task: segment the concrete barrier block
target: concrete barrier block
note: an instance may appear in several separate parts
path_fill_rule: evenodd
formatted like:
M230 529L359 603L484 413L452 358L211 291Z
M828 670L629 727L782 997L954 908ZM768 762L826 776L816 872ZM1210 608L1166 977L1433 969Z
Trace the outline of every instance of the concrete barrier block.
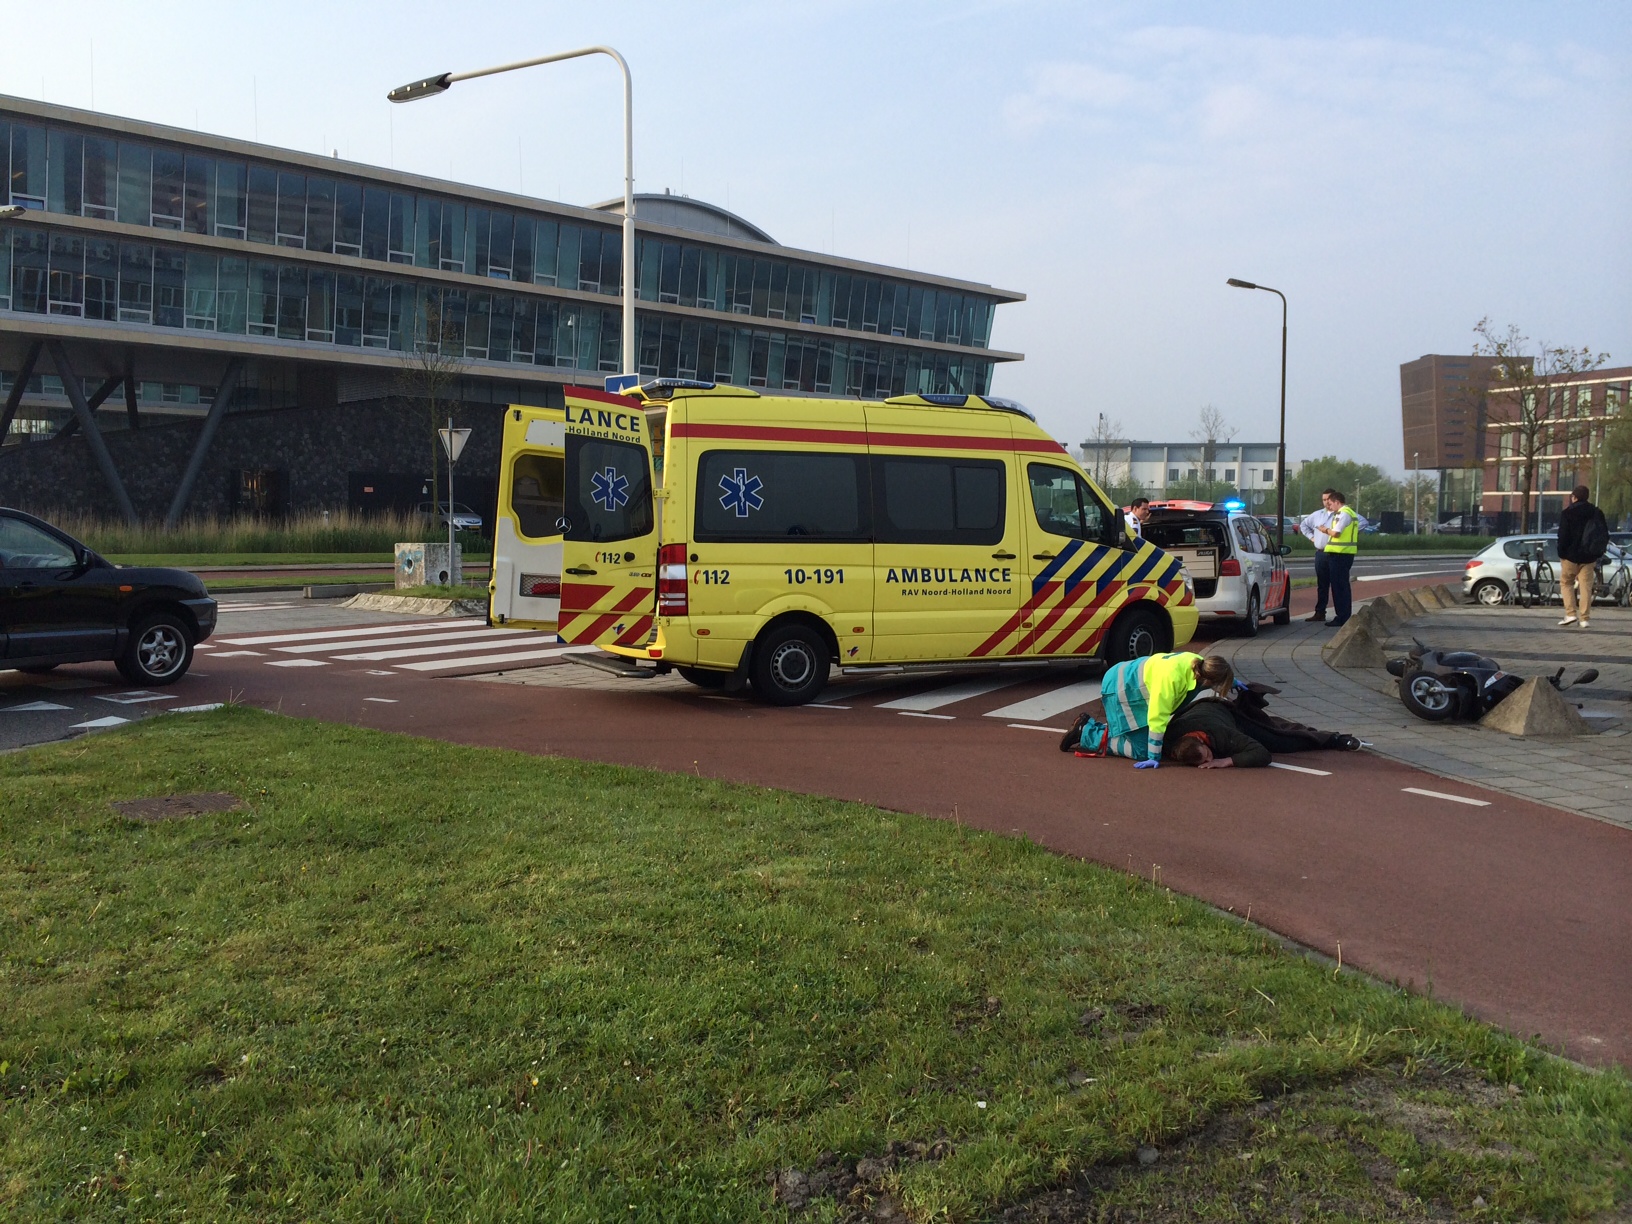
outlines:
M1535 677L1528 680L1519 689L1484 716L1479 725L1488 730L1512 736L1571 736L1595 733L1592 727L1546 678Z
M1390 632L1371 604L1352 615L1349 621L1335 632L1332 639L1322 647L1322 658L1330 667L1348 669L1383 668L1387 662L1381 643Z

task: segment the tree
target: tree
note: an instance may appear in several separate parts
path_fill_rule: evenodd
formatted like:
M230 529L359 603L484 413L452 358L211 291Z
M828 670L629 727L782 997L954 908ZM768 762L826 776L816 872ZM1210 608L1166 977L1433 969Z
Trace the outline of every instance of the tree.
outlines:
M1503 458L1514 457L1520 470L1520 532L1526 531L1539 463L1556 453L1568 454L1570 444L1587 437L1596 423L1585 415L1576 415L1563 387L1554 386L1572 376L1598 368L1609 358L1607 353L1593 354L1589 349L1552 346L1542 341L1533 356L1527 352L1532 342L1513 324L1500 331L1486 316L1476 324L1473 356L1491 358L1488 372L1482 376L1482 389L1489 398L1500 396L1501 416L1491 411L1490 422L1498 437L1498 472ZM1540 499L1536 499L1536 526L1540 530Z
M442 447L438 433L460 402L455 392L465 365L462 329L443 319L439 299L432 294L417 312L413 349L403 354L396 376L397 398L407 409L419 404L428 414L429 431L431 504L438 504L442 487L439 481Z
M1325 456L1319 459L1304 462L1296 479L1291 481L1293 497L1289 499L1289 512L1301 515L1319 508L1319 495L1325 488L1332 488L1343 494L1347 503L1361 515L1375 519L1383 509L1396 509L1399 499L1399 485L1374 465ZM1298 502L1295 511L1290 508L1293 499Z
M1623 417L1610 426L1599 451L1597 467L1597 499L1607 518L1614 525L1632 515L1632 418Z
M1232 442L1237 429L1226 420L1221 410L1208 403L1199 410L1197 428L1190 430L1190 436L1203 444L1203 471L1215 466L1217 444Z
M1108 490L1118 478L1110 453L1126 443L1121 422L1100 413L1084 448L1086 458L1091 463L1090 473L1101 488ZM1127 473L1125 464L1121 475L1125 480Z

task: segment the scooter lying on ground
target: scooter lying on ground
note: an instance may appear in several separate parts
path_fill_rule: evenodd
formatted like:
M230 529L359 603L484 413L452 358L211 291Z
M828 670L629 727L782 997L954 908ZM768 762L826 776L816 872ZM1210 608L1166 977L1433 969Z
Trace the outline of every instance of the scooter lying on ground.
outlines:
M1477 720L1524 684L1524 678L1503 672L1495 659L1472 652L1438 650L1413 639L1415 645L1406 657L1388 661L1387 671L1400 679L1398 689L1401 702L1413 715L1428 721L1446 721L1452 719ZM1548 681L1560 691L1596 680L1599 673L1594 667L1585 669L1571 681L1565 681L1563 666Z

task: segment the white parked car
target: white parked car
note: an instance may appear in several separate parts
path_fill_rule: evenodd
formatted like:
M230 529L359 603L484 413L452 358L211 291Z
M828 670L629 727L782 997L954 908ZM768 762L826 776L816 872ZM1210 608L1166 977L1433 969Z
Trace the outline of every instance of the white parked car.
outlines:
M1278 551L1264 524L1237 503L1171 501L1151 503L1151 518L1143 525L1143 538L1181 559L1193 583L1197 610L1203 620L1237 625L1243 634L1256 635L1263 616L1271 616L1277 624L1286 625L1290 619L1290 579L1283 559L1290 547Z
M1517 567L1521 559L1534 565L1536 545L1542 545L1544 559L1551 564L1556 585L1561 578L1561 567L1556 534L1524 535L1501 537L1464 564L1463 594L1478 603L1493 605L1505 602L1515 588ZM1605 578L1612 591L1626 591L1627 585L1620 572L1628 568L1627 555L1621 546L1611 543L1605 559ZM1613 596L1599 597L1600 601L1613 600Z

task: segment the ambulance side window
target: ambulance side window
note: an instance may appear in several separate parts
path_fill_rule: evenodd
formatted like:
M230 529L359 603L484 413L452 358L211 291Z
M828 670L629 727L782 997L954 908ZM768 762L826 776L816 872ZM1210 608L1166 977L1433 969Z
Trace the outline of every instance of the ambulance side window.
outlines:
M564 513L564 459L561 455L520 454L513 462L511 485L511 507L522 535L530 538L559 537L563 532L558 524Z
M712 450L698 458L693 537L700 542L772 542L865 541L871 538L865 494L866 455L811 451L797 452Z
M651 488L646 449L635 444L568 434L565 449L565 513L569 523L564 535L568 541L609 542L648 535L653 527Z
M1048 533L1079 539L1105 542L1109 516L1083 479L1070 470L1046 464L1033 463L1028 466L1028 477L1034 509L1039 525Z
M875 475L876 541L883 543L934 543L988 545L1002 543L1006 528L1006 469L1003 461L874 455L873 463Z

